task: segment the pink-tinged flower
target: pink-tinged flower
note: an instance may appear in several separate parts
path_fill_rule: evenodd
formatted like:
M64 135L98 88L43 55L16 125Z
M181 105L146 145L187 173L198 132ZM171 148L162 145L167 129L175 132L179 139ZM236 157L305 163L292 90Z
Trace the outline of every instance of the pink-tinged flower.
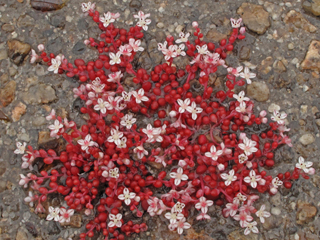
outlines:
M192 27L194 28L198 28L198 22L194 21L193 23L192 21Z
M169 221L170 219L170 224L174 224L178 221L177 220L184 218L184 215L175 211L172 209L171 208L171 212L167 212L165 215L165 216Z
M168 201L172 201L174 199L179 199L180 195L180 193L175 190L174 191L173 189L168 192L170 193L163 194L162 197L166 199Z
M16 142L17 149L13 152L16 154L24 154L26 146L26 145L25 141L23 144L19 142Z
M109 54L110 60L109 64L110 62L110 65L120 64L121 62L120 55L121 57L121 52L119 51L115 54L111 52Z
M160 156L155 156L155 162L157 163L161 163L165 168L166 166L167 165L165 161L164 156L158 157Z
M199 54L201 55L205 55L209 53L209 51L207 49L207 45L205 44L201 46L197 45L196 48Z
M146 134L149 138L153 139L154 135L160 134L161 130L162 129L157 128L153 128L151 124L148 124L147 127L148 128L142 129L142 132Z
M200 197L199 201L195 206L195 208L199 210L200 208L202 213L207 213L208 209L208 207L213 205L213 201L211 200L206 200L206 198L204 197Z
M223 213L224 217L226 217L231 216L231 217L235 216L238 210L239 206L239 201L233 201L233 203L230 203L226 204L226 208L223 209ZM234 199L238 200L237 198Z
M228 148L225 148L225 144L223 142L219 145L221 146L221 150L223 151L223 154L228 155L232 154L232 150Z
M115 82L120 82L120 81L123 76L123 74L121 74L121 71L117 71L119 72L115 72L108 75L109 79L106 81L111 82L117 83Z
M182 234L184 229L188 229L192 226L188 223L184 221L186 221L186 218L182 217L184 218L178 219L180 220L176 222L175 225L176 225L178 234L182 235L180 234Z
M310 168L313 164L314 163L309 161L305 162L304 158L300 156L298 160L300 162L296 164L296 168L303 170L305 173L309 173L310 169L307 168Z
M71 128L75 126L75 122L74 121L70 121L70 123L67 118L64 118L64 124L66 128Z
M283 125L285 123L284 120L287 116L287 114L283 112L281 114L279 111L275 110L274 109L273 116L271 116L271 118L272 120L277 122L278 124Z
M59 222L61 223L68 222L66 223L70 222L70 218L74 213L74 209L71 209L67 210L64 208L60 208L60 215Z
M131 98L132 93L130 92L126 93L128 92L123 91L122 94L123 101L128 102L132 99Z
M255 213L257 217L261 218L260 219L260 222L262 223L266 222L265 221L264 217L269 217L272 215L268 212L263 210L265 210L265 205L262 205L260 209L260 210Z
M259 199L259 196L257 195L252 195L248 196L247 206L248 205L250 205L251 206L255 201Z
M51 60L51 66L49 66L48 71L53 71L56 75L58 72L59 68L61 64L61 62L59 59L58 61L56 56L56 59L52 59Z
M235 172L233 169L229 171L229 174L224 173L220 174L221 178L225 180L225 185L228 186L232 183L232 182L237 180L237 176L233 175L235 174Z
M187 42L190 35L190 33L186 33L186 34L182 32L180 32L179 36L180 38L175 41L177 44L182 43L186 43Z
M32 207L33 207L34 203L33 205L33 201L37 200L36 199L31 191L29 191L28 196L29 197L24 198L24 201L27 203L29 203L29 206Z
M119 48L119 52L120 50L121 55L127 56L131 56L133 54L131 53L132 49L131 46L128 44L124 45L121 45Z
M246 108L246 103L242 101L242 103L241 101L238 107L236 107L236 111L240 113L244 113L242 114L246 113L247 109Z
M234 216L233 218L237 221L240 221L240 225L243 229L245 222L251 222L253 219L253 217L246 212L244 211L240 211L240 213L239 214Z
M252 205L244 204L243 206L239 208L240 213L241 212L244 212L250 215L252 213L254 213L255 209Z
M149 216L154 216L157 211L158 211L158 207L159 199L155 197L150 197L147 201L149 205L149 206L147 210L147 212L151 215Z
M246 155L249 156L253 153L258 151L259 150L255 147L257 143L256 142L251 140L246 137L246 138L243 139L243 143L238 144L239 148L243 150Z
M121 139L123 137L123 133L119 131L119 127L117 125L115 129L113 127L111 130L111 136L108 137L107 141L109 142L113 142L117 145L119 145L121 142L120 138Z
M41 52L44 51L45 48L43 44L40 44L37 46L39 51Z
M90 140L92 139L90 134L88 134L83 141L83 139L81 139L77 141L80 146L81 144L81 148L84 152L85 151L90 147L95 145L97 144L93 141Z
M195 120L197 119L197 114L202 112L203 110L202 108L198 107L196 107L196 103L194 102L192 102L191 106L189 106L185 109L192 114L192 119Z
M218 161L216 160L220 157L218 156L221 156L223 152L224 151L220 150L217 151L215 146L213 144L210 149L210 152L206 152L205 155L206 157L210 158L214 161Z
M243 70L243 66L238 66L240 67L234 68L231 67L227 68L228 73L234 75L236 77L240 76L240 72Z
M139 46L141 45L141 40L136 40L136 42L134 38L130 38L129 40L129 44L134 52L143 51L144 51L144 48Z
M241 27L239 31L241 35L242 34L243 35L246 31L245 27Z
M22 158L23 162L21 166L24 170L25 169L29 167L30 170L33 170L32 164L35 159L35 157L34 156L29 154L24 154Z
M49 210L49 214L47 215L46 220L50 221L53 220L55 221L59 221L59 215L60 209L59 207L55 208L54 209L51 205L48 210Z
M259 233L259 231L257 227L256 228L257 222L255 221L253 222L246 222L244 223L244 227L246 227L245 231L244 232L245 235L247 235L251 232L255 233Z
M170 177L175 179L174 183L176 186L180 185L180 184L182 180L185 181L189 178L188 177L186 174L183 174L183 169L180 167L178 168L176 174L175 172L171 172L170 175Z
M173 206L172 211L175 212L181 213L182 212L184 207L185 207L185 204L184 203L180 203L179 201Z
M119 18L120 16L120 14L118 13L111 13L111 18L115 20Z
M94 106L94 110L99 111L103 114L105 114L107 109L107 106L108 108L110 104L102 99L100 97L97 101L97 105Z
M119 108L122 106L119 106L121 101L123 100L123 98L119 96L115 97L111 96L108 96L108 100L109 104L106 108L109 110L113 110L114 109L118 111L119 111L123 110Z
M124 188L123 193L124 194L120 194L118 197L119 199L124 201L126 205L130 205L131 201L131 199L134 199L136 195L135 193L131 192L130 192L128 188Z
M114 169L110 169L109 172L109 176L112 178L118 178L119 176L119 170L116 166Z
M246 92L242 91L237 95L235 94L234 93L233 98L238 99L236 100L240 103L244 101L249 101L251 100L247 97L245 97L245 93Z
M31 55L30 62L31 64L35 62L36 62L39 57L36 53L35 50L31 49Z
M170 58L174 58L177 57L177 51L176 53L177 47L176 45L171 45L167 48L169 49L163 49L162 51L165 56L165 60L167 60L167 62Z
M190 62L190 64L199 63L201 62L201 54L197 54L195 58Z
M218 63L220 56L218 53L213 53L207 52L207 53L204 57L204 61L209 64L213 64L214 65ZM203 73L200 75L204 76L205 74L205 72L201 72Z
M126 114L122 119L121 117L121 121L120 124L128 129L131 129L132 125L136 122L136 118L133 118L133 115L129 113L130 114Z
M142 87L138 92L134 91L132 93L133 95L136 99L136 103L141 103L141 101L147 101L149 100L148 97L144 96L144 90Z
M242 20L242 18L236 19L238 20L231 18L230 19L232 27L233 28L239 28L241 24Z
M178 165L178 166L183 167L187 166L187 162L184 160L179 160Z
M55 119L55 111L53 108L50 113L46 118L46 120L49 120L47 121L54 119Z
M177 56L185 56L186 55L185 51L183 51L185 47L185 45L184 44L180 44L180 45L176 47L176 50Z
M135 16L133 17L138 19L137 26L144 28L142 29L146 31L148 30L148 26L151 22L151 20L149 19L145 19L147 18L151 15L149 14L144 14L141 10L140 12L139 10L138 15L133 15Z
M148 155L148 151L144 149L143 145L140 145L135 148L134 149L134 153L136 153L139 159L141 159L146 155Z
M254 73L250 73L248 66L247 68L246 66L244 70L241 74L240 72L240 77L246 79L247 83L247 84L251 84L252 83L251 78L255 78L256 76L256 74Z
M114 17L113 19L110 12L107 13L104 13L104 17L100 17L99 19L102 24L103 22L103 26L105 27L108 27L110 23L114 22L115 21Z
M80 96L87 93L86 88L83 84L78 87L80 88L74 88L73 90L75 99L76 98L79 96L80 98ZM46 120L50 120L52 119L48 119Z
M211 219L211 217L205 213L201 212L196 218L198 220L206 220L207 218L207 220Z
M28 172L27 177L22 174L20 174L20 178L21 178L19 182L19 185L23 186L25 188L29 187L28 186L29 181L31 181L30 176L31 178L31 173L29 173Z
M54 124L49 126L48 128L54 133L58 133L61 128L63 128L63 124L62 124L57 120L55 120Z
M187 108L190 104L190 99L188 98L187 97L184 101L180 99L177 100L177 102L180 106L178 111L180 112L178 113L184 113Z
M256 175L255 171L253 170L251 170L249 174L249 176L245 177L244 180L245 182L250 184L252 186L250 187L256 188L257 186L257 182L260 181L262 177L260 176L262 175Z
M283 185L283 182L277 177L273 179L271 185L270 192L273 194L277 193L278 189L278 185L279 186Z
M108 227L113 227L115 226L119 228L122 226L121 218L122 220L122 216L120 213L116 215L110 214L109 213L109 218L110 220L108 224Z
M89 10L93 11L95 7L95 3L91 4L93 3L89 2L87 3L82 3L82 11L85 13L91 11Z
M248 157L244 154L240 154L238 157L239 163L241 164L245 163L248 159Z

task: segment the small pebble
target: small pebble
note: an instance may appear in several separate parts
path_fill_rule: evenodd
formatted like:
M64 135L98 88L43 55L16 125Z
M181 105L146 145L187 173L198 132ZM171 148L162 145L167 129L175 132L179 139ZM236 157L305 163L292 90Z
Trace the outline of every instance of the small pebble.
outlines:
M294 48L294 44L293 43L289 43L288 45L288 49L291 50L295 49Z
M274 206L271 210L271 212L272 214L277 216L281 214L281 210L279 208L275 207Z

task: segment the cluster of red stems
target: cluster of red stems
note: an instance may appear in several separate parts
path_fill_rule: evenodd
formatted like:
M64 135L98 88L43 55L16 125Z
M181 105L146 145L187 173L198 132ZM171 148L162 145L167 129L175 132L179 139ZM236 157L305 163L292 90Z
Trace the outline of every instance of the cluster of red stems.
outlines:
M275 177L269 176L265 170L274 167L274 151L283 144L290 144L290 139L283 133L287 130L282 122L283 116L276 114L276 122L267 122L264 114L253 115L253 102L240 93L237 102L234 98L235 85L241 86L245 85L245 79L236 80L239 75L236 69L230 69L225 86L227 90L215 90L209 83L209 74L215 73L220 65L226 67L224 60L231 51L236 40L246 38L239 31L238 27L234 27L230 37L222 40L217 44L205 42L198 26L194 23L194 43L183 39L187 34L181 34L182 41L186 46L186 54L182 54L183 48L174 44L174 37L168 36L164 44L159 44L159 48L166 57L167 62L156 66L149 74L144 68L135 69L132 63L138 50L140 41L145 35L142 31L148 22L144 14L139 12L139 24L127 30L115 27L111 20L116 18L114 14L105 14L103 19L91 6L87 12L98 25L101 30L100 41L91 38L85 42L89 45L96 48L100 54L98 60L86 62L82 59L76 59L72 65L61 55L47 54L42 48L42 53L34 59L51 67L51 71L79 79L84 84L74 91L76 97L80 97L85 104L80 111L89 117L87 123L78 128L75 123L55 116L54 110L47 119L56 120L50 127L52 137L63 137L67 143L65 150L58 155L54 150L35 150L29 145L23 158L24 167L32 168L33 161L40 158L46 165L50 165L49 170L23 175L20 184L27 186L31 181L33 191L39 193L29 196L27 202L37 202L36 211L41 212L45 211L41 203L47 200L48 194L58 193L64 196L66 207L77 212L95 216L86 225L87 231L80 234L80 238L93 237L96 231L102 232L106 239L123 240L125 236L147 230L146 223L139 223L139 219L132 220L133 216L141 217L146 210L152 216L167 211L165 216L170 220L169 230L176 230L180 233L191 226L186 221L190 208L195 206L201 212L197 219L211 219L206 213L213 203L218 206L229 205L224 211L224 216L238 216L241 226L257 233L250 214L258 211L250 205L258 198L256 192L274 194L282 183L287 188L291 188L293 179L298 179L300 175L309 178L298 167L292 172L280 173ZM185 69L178 69L172 62L179 54L193 60ZM268 129L257 134L242 133L251 126L264 124ZM189 82L195 79L203 86L199 93L193 92ZM123 84L123 79L131 78L138 88L133 89ZM18 153L24 153L24 147L20 143ZM263 212L258 217L268 217L268 212ZM49 220L58 217L52 211ZM241 205L240 214L236 215Z

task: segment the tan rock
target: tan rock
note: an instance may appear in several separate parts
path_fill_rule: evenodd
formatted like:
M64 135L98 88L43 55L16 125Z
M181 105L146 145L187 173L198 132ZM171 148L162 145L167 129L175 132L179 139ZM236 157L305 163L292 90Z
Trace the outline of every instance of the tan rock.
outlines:
M243 21L243 22L249 30L253 31L259 34L261 34L265 33L270 26L269 13L265 11L263 7L259 5L248 3L243 3L236 12L242 17Z
M58 10L64 7L64 5L69 1L67 0L31 0L30 3L32 8L45 12L48 11L53 11Z
M304 16L300 13L294 10L292 10L288 12L284 19L284 22L288 24L291 23L296 27L312 33L316 31L317 29L317 28L304 18Z
M0 120L10 121L9 117L2 111L0 109Z
M243 234L243 230L237 230L232 232L227 236L228 238L226 239L231 240L258 240L258 236L257 234L253 234L245 235Z
M314 40L312 40L310 44L305 58L301 64L301 68L304 70L315 70L320 71L320 41Z
M226 39L228 35L224 34L221 33L215 29L211 29L211 31L210 29L206 35L207 40L213 42L219 42L223 39Z
M4 107L8 105L14 100L16 87L16 82L12 80L3 87L5 88L0 89L0 101Z
M24 115L26 112L26 105L21 102L19 102L17 106L13 109L12 114L12 118L14 122L20 121L19 120L23 114Z
M258 72L261 74L266 75L272 70L273 58L270 56L265 59L263 60L262 61L259 67L258 68Z
M313 204L306 202L298 201L298 210L296 216L296 220L297 224L301 224L300 225L308 223L313 221L317 213L317 209Z
M247 95L252 98L253 98L258 101L261 102L267 101L269 98L270 91L266 83L262 81L258 81L260 82L252 82L252 84L248 85L247 86Z
M31 46L27 43L25 43L15 39L11 40L9 40L7 41L8 49L8 54L12 62L16 64L17 65L21 65L24 61L26 57L29 53L31 49Z
M60 223L61 226L70 226L74 227L79 228L82 226L82 219L81 215L73 215L72 217L71 215L70 222L68 222Z

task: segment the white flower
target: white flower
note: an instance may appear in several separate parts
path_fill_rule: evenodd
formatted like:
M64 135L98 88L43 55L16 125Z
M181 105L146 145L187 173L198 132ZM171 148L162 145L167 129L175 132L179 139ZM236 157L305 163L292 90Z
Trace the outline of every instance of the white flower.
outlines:
M55 117L55 111L53 108L48 116L46 116L46 120L49 120L47 121L54 119Z
M119 228L122 226L121 218L122 220L122 216L120 213L116 215L110 214L109 213L109 218L110 220L108 224L108 227L113 227L115 226Z
M40 44L37 46L39 51L41 52L44 51L45 48L43 44Z
M30 172L27 176L27 177L22 174L20 174L20 178L21 178L19 182L20 187L21 186L25 186L23 187L26 188L28 187L28 184L31 179L29 178L31 174Z
M108 27L109 24L115 21L114 17L113 19L111 14L109 11L108 13L104 13L104 17L100 17L99 19L102 24L103 22L103 26L105 27Z
M211 158L212 158L212 160L216 161L221 154L222 156L223 151L221 150L219 150L217 151L215 146L213 144L210 149L210 152L206 152L205 155L206 157Z
M114 169L110 169L109 172L109 176L112 178L118 178L119 176L119 172L118 174L119 170L116 166Z
M256 76L256 74L255 73L251 73L249 72L249 68L247 67L245 67L244 72L240 73L240 76L241 78L245 78L247 82L247 84L251 84L252 80L251 82L251 78L255 78Z
M233 169L229 171L229 174L224 173L220 174L221 178L225 180L225 185L228 186L232 183L232 182L237 180L237 177L233 175L235 174L235 173Z
M190 99L188 98L187 97L184 101L180 99L177 100L177 103L180 105L179 110L180 113L184 113L187 108L190 104Z
M251 187L256 188L257 186L257 182L261 180L262 179L261 175L256 175L255 171L253 170L251 170L249 174L250 176L245 177L244 180L246 183L250 183L251 185Z
M200 197L199 201L195 206L195 208L199 210L200 208L202 213L207 213L208 209L208 207L213 205L213 201L211 200L206 200L206 198L204 197Z
M119 50L121 54L122 55L126 56L130 56L133 54L131 53L132 49L131 46L128 44L124 44L126 45L121 45L119 48Z
M129 102L131 99L131 97L132 93L130 92L128 93L124 91L122 93L122 97L125 102Z
M207 45L205 44L200 47L199 45L196 46L196 50L197 49L199 54L201 55L205 55L210 52L207 50Z
M175 179L174 183L177 187L181 182L181 180L185 180L184 181L188 179L188 176L185 174L183 174L183 170L180 166L175 174L175 172L171 172L170 175L170 177Z
M230 19L232 27L233 28L239 28L241 24L242 20L242 18L236 19L238 20L231 18Z
M259 231L257 227L256 228L257 223L256 221L252 222L249 222L245 221L243 226L247 228L245 229L244 234L247 235L251 232L255 233L259 233Z
M60 210L59 207L55 208L54 209L51 205L48 210L49 210L49 214L47 215L46 220L51 221L51 220L58 221L59 221L59 214Z
M240 67L234 68L231 67L227 68L228 73L233 75L237 77L239 76L241 71L243 70L243 66L238 66Z
M182 43L183 43L187 42L190 35L190 33L183 34L185 33L181 32L180 32L179 36L180 38L176 40L176 42L177 44Z
M184 217L182 218L177 222L176 222L175 226L176 224L178 234L182 234L183 233L183 229L188 229L192 226L189 223L185 222L186 220Z
M120 124L128 129L131 129L132 125L136 122L136 118L133 118L133 115L129 113L130 114L126 114L122 119L121 117L121 121Z
M280 115L279 111L275 110L274 109L273 116L271 116L271 119L281 125L285 123L284 120L287 116L287 114L283 112Z
M121 200L125 200L124 201L126 205L130 205L131 201L131 199L135 198L136 194L132 192L130 192L128 188L124 188L123 193L124 194L121 194L117 197Z
M278 186L284 185L283 184L283 182L277 177L273 179L271 185L270 192L273 194L277 193Z
M265 205L263 204L260 209L260 210L255 213L257 217L261 218L260 219L260 222L262 223L266 222L265 221L264 217L269 217L272 215L268 212L263 210L265 210Z
M139 145L138 147L134 148L134 153L136 153L139 159L141 159L145 156L143 155L148 155L148 151L144 149L143 145Z
M70 222L70 218L74 213L74 209L71 209L67 210L64 208L60 208L60 215L61 215L59 219L59 222L61 223L68 222L66 223Z
M83 141L83 139L81 139L77 141L80 146L81 144L81 149L84 151L86 151L88 148L89 147L96 145L97 144L93 141L90 140L92 139L90 134L88 134Z
M53 71L56 75L58 72L59 68L61 64L61 61L57 59L58 57L57 55L56 59L51 59L51 66L49 66L48 71Z
M102 114L105 114L108 106L110 105L109 103L100 98L97 101L98 104L94 106L94 110L99 111L101 111Z
M19 142L16 142L17 149L13 152L16 154L24 154L26 146L26 145L25 141L23 144Z
M22 157L23 162L21 166L21 167L25 169L29 167L30 170L33 170L32 164L35 159L36 158L32 155L26 154Z
M242 164L248 160L248 157L244 154L242 154L238 156L239 162L241 164Z
M246 113L246 103L244 101L240 102L240 104L237 108L236 106L236 111L240 113Z
M308 173L310 169L307 168L310 168L313 164L314 163L309 161L305 162L304 158L300 156L298 161L300 162L296 164L296 168L303 170L306 173Z
M245 92L243 91L242 90L239 94L239 95L234 94L233 97L240 103L244 101L248 101L251 100L247 97L245 97Z
M242 202L246 201L247 197L244 195L240 193L239 193L235 196L237 197L233 200L235 201L235 199L237 199Z
M173 206L172 211L180 213L182 213L183 209L185 206L185 204L184 203L180 203L179 201Z
M156 140L160 140L157 142L162 142L163 138L160 136L159 136L161 133L161 129L159 128L153 128L151 124L148 124L146 129L142 129L142 132L146 134L148 137L147 143L148 142L152 142Z
M119 64L121 63L121 58L120 60L121 52L119 51L115 54L111 52L109 53L110 59L110 65Z
M111 130L111 136L108 137L107 141L109 142L113 142L117 145L120 145L121 141L120 139L123 137L123 133L118 131L120 130L119 129L117 125L115 130L113 127Z
M132 48L134 52L142 51L145 49L142 47L140 47L141 43L141 40L136 40L136 42L134 38L130 38L129 40L129 44Z
M137 26L144 28L142 29L146 31L148 30L148 26L151 22L151 20L149 19L145 19L151 15L149 14L144 14L141 10L140 12L139 10L138 15L134 15L134 18L138 18Z
M169 49L163 49L162 52L165 56L165 60L167 60L167 62L170 58L174 58L177 57L177 51L176 53L177 47L176 45L171 45L167 48Z
M239 148L242 149L247 156L251 155L253 153L258 151L259 150L255 147L257 143L256 142L251 140L246 137L243 139L243 143L238 144Z
M121 137L120 144L116 146L119 148L126 148L127 146L126 145L127 139L128 138L124 137L122 139Z
M109 79L106 81L111 82L120 82L120 81L123 76L123 74L121 74L121 71L117 71L119 72L115 72L108 75Z
M166 50L167 42L166 40L162 45L162 43L158 43L158 50L161 51L162 51L163 55L165 50Z
M28 197L24 198L24 201L30 204L28 205L31 207L33 207L34 203L33 205L33 202L35 199L32 192L30 191L29 190Z
M192 119L195 120L197 119L197 114L202 112L203 110L202 108L196 107L196 103L194 102L192 102L191 106L189 106L185 109L192 114Z
M165 215L165 216L169 221L170 219L170 224L175 224L177 220L184 218L184 215L175 211L172 209L171 208L171 212L167 212Z
M58 133L61 128L63 128L63 124L62 124L57 120L55 120L54 124L49 126L48 128L54 133Z
M90 11L90 10L94 10L95 6L95 3L91 4L93 3L89 2L87 3L82 3L82 10L84 13Z
M35 50L31 49L31 54L30 63L34 63L39 57L36 53Z
M185 51L183 51L185 47L185 45L184 44L180 44L177 48L176 46L176 52L178 57L180 55L181 56L185 56L186 55Z
M136 103L141 103L141 101L147 101L149 100L148 97L144 96L144 90L142 87L138 92L134 91L132 93L133 95L136 99Z

